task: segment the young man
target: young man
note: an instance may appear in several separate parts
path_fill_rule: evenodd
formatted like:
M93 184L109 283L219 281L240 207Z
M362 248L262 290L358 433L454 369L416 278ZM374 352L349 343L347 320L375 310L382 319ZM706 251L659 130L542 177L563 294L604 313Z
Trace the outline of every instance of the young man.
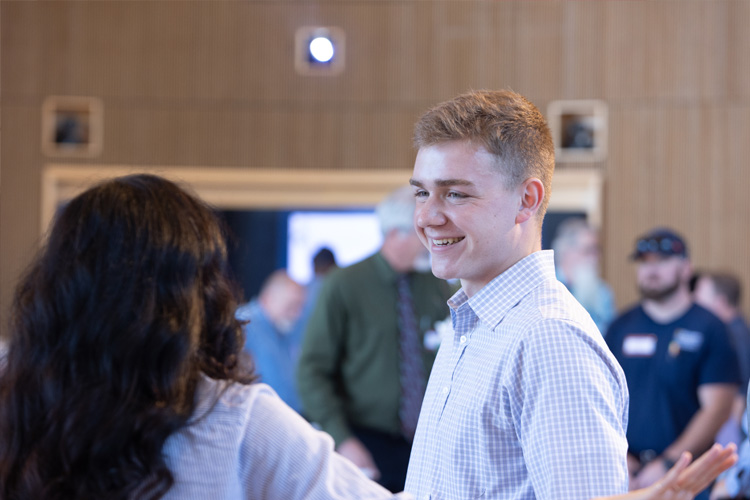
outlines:
M625 431L629 404L625 377L588 314L556 278L552 252L541 250L541 227L549 197L554 163L554 148L547 124L538 109L522 96L508 91L482 91L462 95L428 111L416 125L415 142L418 152L411 182L417 202L414 220L418 235L431 254L433 274L444 279L459 278L463 287L449 300L455 336L442 342L426 392L409 467L406 490L420 499L583 499L625 492L628 484Z
M626 373L631 400L627 435L629 446L628 460L635 487L645 487L662 478L671 465L686 450L698 455L712 444L719 429L728 418L739 379L736 359L725 327L720 319L695 303L689 289L692 268L687 247L682 237L670 229L657 228L638 238L632 258L637 262L637 282L642 301L618 317L609 328L605 339Z

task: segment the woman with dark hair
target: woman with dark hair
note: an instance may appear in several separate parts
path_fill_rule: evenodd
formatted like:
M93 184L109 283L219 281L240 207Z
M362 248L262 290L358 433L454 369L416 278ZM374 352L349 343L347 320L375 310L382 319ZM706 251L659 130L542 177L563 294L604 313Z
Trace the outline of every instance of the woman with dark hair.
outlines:
M10 499L229 498L387 498L391 494L365 479L356 468L331 451L327 438L311 429L263 384L248 385L254 377L238 362L243 343L241 324L235 317L238 296L227 274L226 250L221 228L210 208L172 183L155 176L137 175L104 182L73 199L57 217L47 243L17 288L11 321L11 340L0 392L0 498Z
M235 289L227 275L226 249L221 228L210 208L172 183L152 175L135 175L104 182L73 199L57 216L46 244L20 282L13 303L10 340L5 366L0 373L0 498L7 500L48 499L346 499L391 498L391 493L369 480L353 465L334 452L331 438L313 429L263 384L252 384L252 372L238 360L243 344L241 324L234 316L238 303ZM729 465L731 451L716 448L686 470L686 456L665 481L632 499L691 498L690 493Z

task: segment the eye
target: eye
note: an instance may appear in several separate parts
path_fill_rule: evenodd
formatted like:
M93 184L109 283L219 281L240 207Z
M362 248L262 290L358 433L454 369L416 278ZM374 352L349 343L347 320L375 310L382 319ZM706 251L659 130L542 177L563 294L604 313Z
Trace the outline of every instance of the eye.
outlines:
M450 199L460 199L468 197L465 194L453 191L451 191L447 193L446 197Z
M420 198L424 198L428 196L428 192L422 189L416 189L414 193L415 198L419 199Z

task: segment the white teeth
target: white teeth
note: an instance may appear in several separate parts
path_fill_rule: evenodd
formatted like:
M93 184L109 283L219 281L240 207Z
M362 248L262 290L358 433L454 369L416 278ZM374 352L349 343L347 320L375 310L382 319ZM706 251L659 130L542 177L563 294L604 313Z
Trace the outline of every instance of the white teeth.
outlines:
M433 243L438 246L444 246L453 244L463 240L464 236L459 238L451 238L437 239L433 239Z

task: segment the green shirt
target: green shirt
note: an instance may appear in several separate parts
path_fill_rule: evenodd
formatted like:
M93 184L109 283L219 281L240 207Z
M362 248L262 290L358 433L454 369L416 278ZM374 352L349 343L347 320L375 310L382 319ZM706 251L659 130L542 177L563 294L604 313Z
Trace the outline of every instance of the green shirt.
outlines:
M334 272L327 278L320 291L304 337L297 375L298 388L306 416L318 424L333 437L337 445L352 435L350 424L397 435L401 432L399 417L400 381L399 376L400 340L397 305L397 274L379 253L354 265ZM410 273L410 286L423 349L424 374L428 377L437 351L424 349L424 334L450 315L446 302L450 294L448 284L429 273Z

